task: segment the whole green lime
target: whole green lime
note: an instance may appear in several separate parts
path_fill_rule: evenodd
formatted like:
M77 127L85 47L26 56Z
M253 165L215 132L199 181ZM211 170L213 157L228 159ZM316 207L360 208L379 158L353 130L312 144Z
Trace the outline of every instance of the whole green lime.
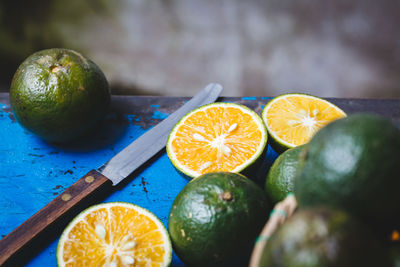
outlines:
M242 175L235 173L218 172L205 174L193 180L187 184L174 200L169 217L169 231L174 249L177 254L186 265L193 266L243 266L247 265L255 240L268 218L271 206L267 199L264 191L256 184Z
M328 205L344 209L360 218L371 225L376 232L388 233L398 225L400 210L400 196L399 192L400 184L399 174L400 160L400 132L397 126L387 119L381 116L365 114L356 114L336 121L321 129L308 144L301 164L302 168L295 180L294 192L300 207L319 205Z
M18 68L13 78L10 89L10 100L12 109L17 121L27 129L44 139L51 142L64 142L78 137L85 133L104 117L108 110L110 102L110 94L108 82L99 67L92 61L73 50L54 48L37 52L28 57Z
M275 232L265 246L260 261L259 267L352 267L356 266L371 267L383 266L388 267L393 266L389 253L366 226L352 217L347 213L342 211L323 207L317 207L297 211Z
M273 164L268 172L265 184L265 189L268 195L274 203L281 201L287 196L287 194L293 191L294 184L294 180L299 169L300 160L300 156L302 152L305 145L304 145L289 149L280 154Z

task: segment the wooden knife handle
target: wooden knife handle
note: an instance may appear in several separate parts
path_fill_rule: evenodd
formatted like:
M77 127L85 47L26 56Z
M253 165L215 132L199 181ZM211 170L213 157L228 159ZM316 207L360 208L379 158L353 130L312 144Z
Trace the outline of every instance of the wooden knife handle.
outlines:
M2 239L0 241L0 267L9 259L43 231L79 203L85 200L92 194L101 190L110 189L112 186L112 182L100 173L95 170L92 170L68 188L44 207L24 222L18 227Z

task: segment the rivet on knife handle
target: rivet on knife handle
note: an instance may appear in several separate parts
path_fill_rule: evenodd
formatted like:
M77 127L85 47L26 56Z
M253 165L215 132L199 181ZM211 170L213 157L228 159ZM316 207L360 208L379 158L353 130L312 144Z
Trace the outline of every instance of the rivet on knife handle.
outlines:
M136 169L162 149L166 144L167 137L175 124L180 120L184 114L197 107L214 102L218 97L222 90L222 86L212 82L176 111L171 114L159 124L150 129L120 152L96 171L95 169L91 171L67 189L60 195L54 199L47 205L9 234L0 240L0 266L42 232L49 226L53 224L62 216L75 207L81 202L87 204L84 200L95 193L112 187L112 184L116 185Z
M43 230L51 225L68 212L72 208L85 199L94 193L112 188L112 182L100 173L95 170L92 170L80 179L36 213L9 234L0 240L0 267L14 254L29 242L39 235Z

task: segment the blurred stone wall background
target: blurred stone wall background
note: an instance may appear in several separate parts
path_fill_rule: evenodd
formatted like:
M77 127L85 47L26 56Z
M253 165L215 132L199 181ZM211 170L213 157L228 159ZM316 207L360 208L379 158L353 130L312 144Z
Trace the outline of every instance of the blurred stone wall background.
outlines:
M272 96L288 92L304 92L320 96L341 97L400 97L400 2L395 0L369 0L361 1L331 0L327 1L299 0L244 1L236 0L151 0L86 0L44 0L40 1L18 0L2 0L0 6L0 89L7 90L14 72L23 59L35 51L52 47L64 47L74 49L89 57L103 69L110 83L113 94L138 94L188 96L212 81L221 83L225 88L224 95L235 96Z

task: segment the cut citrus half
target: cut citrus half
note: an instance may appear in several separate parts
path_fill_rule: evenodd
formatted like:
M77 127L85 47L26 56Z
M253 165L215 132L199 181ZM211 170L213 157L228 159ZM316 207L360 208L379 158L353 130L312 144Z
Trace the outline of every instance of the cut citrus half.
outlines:
M242 172L256 161L261 155L266 147L267 139L267 132L261 118L253 111L247 107L239 104L217 102L200 107L190 112L181 119L175 126L171 132L167 144L167 153L173 165L181 172L190 177L196 177L202 174L207 173L220 171L235 172Z
M60 238L57 249L57 261L59 266L111 266L115 267L122 266L167 266L171 263L172 251L171 244L168 233L160 220L148 210L129 203L117 202L111 202L93 206L78 214L66 228Z
M286 94L275 97L265 106L262 112L262 118L270 135L273 147L279 152L307 143L318 130L327 124L333 121L346 116L346 113L338 107L326 100L314 96L296 93L298 94Z

